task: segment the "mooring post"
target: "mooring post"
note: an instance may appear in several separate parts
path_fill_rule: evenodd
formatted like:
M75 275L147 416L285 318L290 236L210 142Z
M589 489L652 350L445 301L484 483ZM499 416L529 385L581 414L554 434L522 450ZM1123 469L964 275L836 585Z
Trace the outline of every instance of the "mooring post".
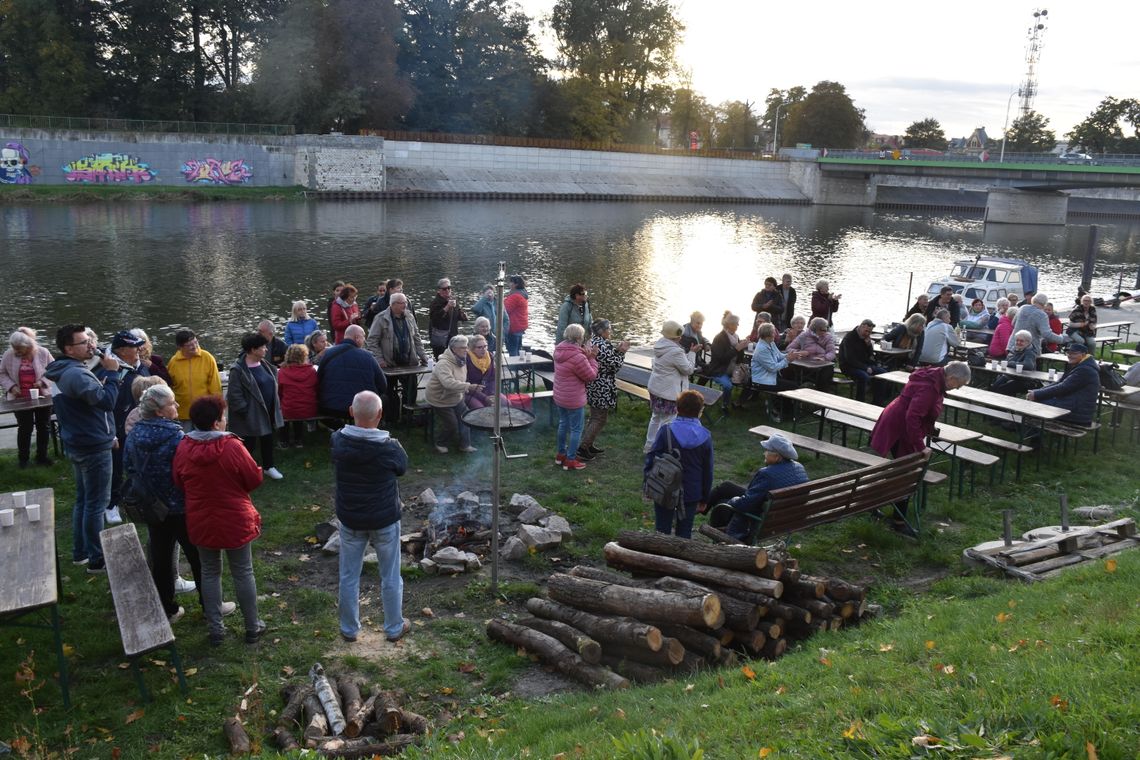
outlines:
M1007 509L1003 511L1003 534L1004 544L1007 548L1012 545L1012 516L1013 510Z

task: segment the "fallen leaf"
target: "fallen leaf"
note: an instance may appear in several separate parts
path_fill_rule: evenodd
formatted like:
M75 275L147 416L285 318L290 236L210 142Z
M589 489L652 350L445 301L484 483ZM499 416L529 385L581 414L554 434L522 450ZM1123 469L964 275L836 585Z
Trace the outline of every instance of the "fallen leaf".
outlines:
M1086 749L1088 760L1098 760L1098 756L1097 751L1094 745L1090 742L1086 742Z
M191 677L197 674L198 670L197 668L189 668L184 671L184 675L187 677Z
M62 650L65 657L72 657L75 653L75 649L72 645L64 643L62 646Z
M1067 700L1063 699L1058 695L1053 695L1050 699L1050 704L1061 712L1065 712L1068 710L1069 704Z
M1003 624L1007 622L1013 618L1013 615L1010 613L1001 612L1003 613L998 613L995 617L996 621Z
M829 658L825 657L819 657L819 663L827 667L831 667L832 663Z
M459 672L464 673L470 673L474 672L476 668L475 664L471 663L459 663L458 668Z
M861 721L855 720L857 721L852 721L848 728L843 733L843 738L850 740L860 738L862 725Z
M165 667L166 663L165 661L156 659L150 661L154 666L159 667Z
M142 708L140 708L127 715L124 720L124 724L128 725L143 717L145 714L145 710Z
M687 692L692 692L695 687L695 685L690 683L691 684L686 684L684 688L684 692L689 693Z
M626 713L620 708L616 708L614 712L615 717L621 720L626 720Z
M787 692L787 687L784 685L780 685L775 691L775 695L781 695Z
M120 760L121 756L121 748L115 746L112 750L111 756L112 760Z
M306 543L311 545L315 545L319 543L319 539L315 536L308 536L304 539Z
M925 640L925 648L928 650L933 650L937 643L933 640Z
M741 673L749 680L754 680L757 674L747 665L743 665L741 669Z
M27 754L31 747L31 743L26 737L20 736L9 741L10 747L22 756Z
M761 747L758 753L758 758L766 758L771 754L772 750L770 747Z
M912 738L912 745L922 747L934 747L941 744L942 740L935 736L923 734Z
M1009 609L1014 609L1017 605L1017 601L1012 599L1007 602Z
M122 670L127 670L131 667L129 662L124 662L126 663L120 663L118 664L118 668Z
M951 675L955 673L955 667L952 665L947 665L943 668L942 672L947 675Z
M1117 560L1113 558L1105 560L1105 571L1108 573L1115 573L1117 566ZM1091 743L1089 746L1091 747Z
M893 650L893 644L881 644L879 647L879 652L888 652Z
M441 687L437 690L442 694L449 695L455 692L452 687Z
M425 607L421 610L421 614L425 617L429 618L433 618L434 614L433 610L429 607Z

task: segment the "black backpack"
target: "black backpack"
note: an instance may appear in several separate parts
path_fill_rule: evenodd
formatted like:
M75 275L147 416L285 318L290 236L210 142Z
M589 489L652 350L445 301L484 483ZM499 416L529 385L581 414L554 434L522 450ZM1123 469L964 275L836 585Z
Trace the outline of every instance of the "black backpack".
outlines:
M1125 379L1118 369L1118 367L1115 363L1110 365L1107 364L1099 366L1099 373L1101 385L1105 389L1116 391L1120 390L1125 387L1126 383Z
M140 464L137 455L133 458L132 465L133 473L125 477L121 490L119 505L132 522L149 524L161 523L166 517L170 509L163 499L153 492L145 480L144 475L150 454L145 454Z
M659 506L681 512L684 504L683 481L683 469L680 452L676 447L671 431L671 425L665 428L668 441L668 449L658 454L645 477L643 494Z

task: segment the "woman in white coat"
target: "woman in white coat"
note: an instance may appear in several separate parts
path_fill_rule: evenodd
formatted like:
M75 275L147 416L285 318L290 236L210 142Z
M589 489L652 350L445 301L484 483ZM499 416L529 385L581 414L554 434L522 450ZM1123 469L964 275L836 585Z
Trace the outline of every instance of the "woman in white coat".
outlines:
M661 332L662 337L654 344L654 358L647 388L650 394L651 417L648 426L644 452L652 451L659 427L672 421L677 417L676 398L689 387L689 377L695 370L695 351L700 347L695 342L687 353L680 345L683 329L678 322L670 320L664 323Z

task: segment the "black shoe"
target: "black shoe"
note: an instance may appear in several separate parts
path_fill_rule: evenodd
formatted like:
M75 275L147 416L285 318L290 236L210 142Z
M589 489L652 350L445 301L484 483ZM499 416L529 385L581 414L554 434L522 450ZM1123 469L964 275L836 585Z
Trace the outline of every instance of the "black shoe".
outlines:
M89 574L106 574L106 567L105 562L101 561L96 564L96 563L89 562L85 571Z
M19 460L18 465L18 469L27 469L29 466L29 461L25 459Z
M592 454L596 455L599 454L604 453L604 449L603 449L592 444L588 447L588 451Z
M576 458L583 461L590 461L594 459L595 455L586 449L579 448L577 452Z
M34 463L38 466L47 466L49 467L54 465L54 460L47 457L42 457L44 458L37 457Z
M254 631L246 631L245 636L245 643L251 644L257 643L267 630L267 626L263 621L259 621L257 627Z
M224 633L209 633L208 638L209 644L214 647L220 646L224 643L225 635Z
M918 532L905 521L895 519L897 520L891 520L888 524L892 530L900 534L908 537L917 539L919 535Z

